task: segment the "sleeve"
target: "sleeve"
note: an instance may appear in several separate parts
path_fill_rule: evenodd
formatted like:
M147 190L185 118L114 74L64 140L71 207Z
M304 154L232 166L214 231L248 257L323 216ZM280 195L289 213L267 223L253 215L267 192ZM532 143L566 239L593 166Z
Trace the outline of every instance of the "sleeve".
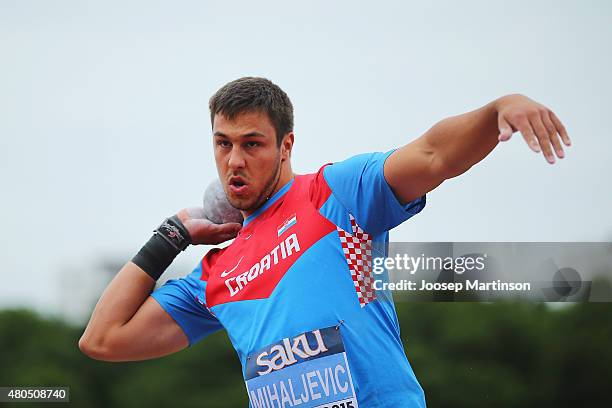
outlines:
M162 307L177 323L185 333L189 340L189 347L193 345L207 336L223 328L223 327L216 317L207 309L205 297L206 281L201 280L202 272L202 262L200 262L196 268L190 274L179 279L169 279L165 284L153 291L151 295Z
M426 195L424 195L402 206L384 177L384 161L396 150L391 150L387 152L364 153L325 167L324 172L325 179L335 197L353 216L358 224L367 232L375 234L390 230L420 212L426 204Z

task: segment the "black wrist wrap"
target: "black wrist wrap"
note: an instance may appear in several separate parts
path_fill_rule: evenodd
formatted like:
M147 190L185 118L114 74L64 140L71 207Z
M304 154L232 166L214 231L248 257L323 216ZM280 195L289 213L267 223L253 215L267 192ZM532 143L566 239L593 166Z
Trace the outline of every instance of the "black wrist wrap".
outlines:
M148 241L133 258L132 261L156 281L172 262L177 255L191 244L191 238L187 230L176 215L167 219L154 231L154 235Z

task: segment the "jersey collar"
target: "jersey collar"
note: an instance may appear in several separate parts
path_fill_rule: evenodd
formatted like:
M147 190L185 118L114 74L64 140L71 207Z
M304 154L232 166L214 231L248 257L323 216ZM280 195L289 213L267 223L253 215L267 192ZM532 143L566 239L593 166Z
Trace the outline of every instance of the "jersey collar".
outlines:
M294 180L294 177L271 197L260 207L243 221L243 228L245 227L259 215L262 213L272 205L289 190Z

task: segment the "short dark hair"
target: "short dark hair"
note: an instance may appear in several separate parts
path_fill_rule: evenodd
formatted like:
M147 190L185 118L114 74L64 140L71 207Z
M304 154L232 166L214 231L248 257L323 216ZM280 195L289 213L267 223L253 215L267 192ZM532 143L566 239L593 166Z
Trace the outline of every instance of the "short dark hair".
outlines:
M278 86L266 78L256 77L243 77L228 83L221 88L210 98L209 105L212 125L215 114L220 114L231 120L240 114L248 112L263 112L267 114L276 132L277 146L280 146L284 136L293 130L293 106L287 94Z

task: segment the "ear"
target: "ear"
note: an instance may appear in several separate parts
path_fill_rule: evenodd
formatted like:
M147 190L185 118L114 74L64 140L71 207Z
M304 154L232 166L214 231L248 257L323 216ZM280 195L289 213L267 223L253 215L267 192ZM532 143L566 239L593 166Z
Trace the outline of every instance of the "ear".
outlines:
M295 133L291 132L285 135L281 143L281 161L284 161L290 159L291 155L291 151L293 146L294 140L294 134Z

